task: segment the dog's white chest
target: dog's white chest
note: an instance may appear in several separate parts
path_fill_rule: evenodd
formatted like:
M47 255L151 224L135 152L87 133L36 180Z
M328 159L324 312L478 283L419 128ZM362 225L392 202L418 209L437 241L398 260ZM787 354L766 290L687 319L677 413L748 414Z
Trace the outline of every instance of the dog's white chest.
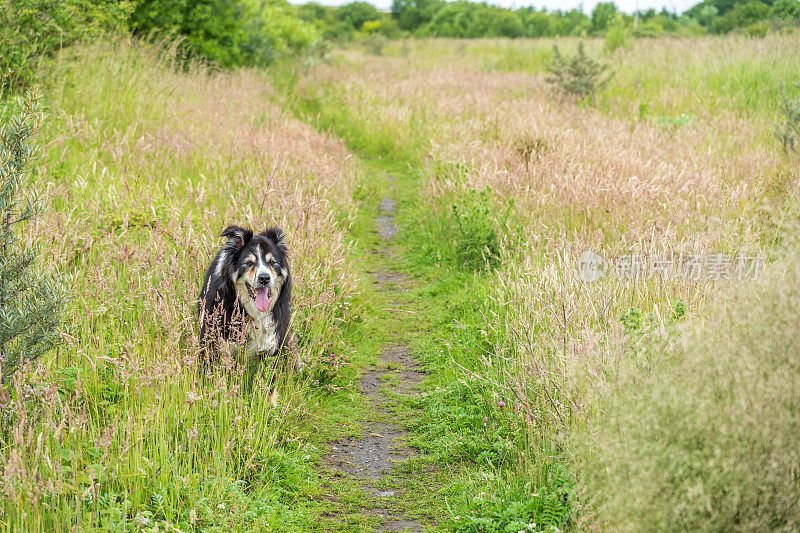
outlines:
M248 354L253 354L262 353L267 356L273 356L278 349L277 324L272 320L271 313L263 313L263 316L253 317L250 330L250 337L248 340Z

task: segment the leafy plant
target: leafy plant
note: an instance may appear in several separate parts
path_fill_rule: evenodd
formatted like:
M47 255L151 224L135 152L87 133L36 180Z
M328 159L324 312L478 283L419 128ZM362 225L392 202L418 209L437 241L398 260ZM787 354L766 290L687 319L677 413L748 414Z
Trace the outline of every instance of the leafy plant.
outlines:
M800 96L791 99L784 88L782 91L782 97L780 105L780 111L782 115L782 121L775 124L774 133L780 142L785 152L791 151L796 152L800 149L800 117ZM796 83L795 86L800 91L800 83Z
M629 44L630 34L624 20L618 15L614 23L610 25L606 33L604 47L609 52L613 52L619 48L626 48Z
M568 57L562 56L557 46L553 46L553 58L546 68L552 74L546 80L565 93L583 99L594 98L596 92L604 86L610 79L609 69L608 65L591 57L586 52L582 41L580 42L575 55Z
M556 466L551 468L548 483L542 486L534 486L530 481L522 483L492 475L489 480L482 480L481 488L468 504L456 510L451 510L449 530L460 533L557 532L569 525L573 514L574 492L574 479Z
M502 211L497 211L491 200L491 189L487 187L480 192L473 190L468 191L465 196L452 206L455 229L455 252L457 260L468 269L477 269L487 264L493 267L499 263L500 245L500 230L506 226L509 220L513 203L509 202Z
M35 244L21 238L19 227L37 217L42 207L35 191L26 198L26 192L31 191L29 166L40 155L29 139L38 132L44 120L38 90L11 101L11 114L0 130L0 361L3 381L7 380L19 366L36 359L59 343L58 329L61 323L67 292L67 280L61 275L42 265L42 254ZM7 107L0 115L6 116Z
M673 132L679 128L692 125L697 121L696 117L690 114L683 113L675 117L667 116L661 116L655 117L655 122L661 129L668 130Z

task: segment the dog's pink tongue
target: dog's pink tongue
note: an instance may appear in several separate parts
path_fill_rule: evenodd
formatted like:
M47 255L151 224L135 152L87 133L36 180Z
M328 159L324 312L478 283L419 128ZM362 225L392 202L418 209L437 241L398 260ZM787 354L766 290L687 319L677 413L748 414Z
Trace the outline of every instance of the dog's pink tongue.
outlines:
M255 291L255 306L259 311L264 312L268 310L269 299L268 298L266 289L260 289Z

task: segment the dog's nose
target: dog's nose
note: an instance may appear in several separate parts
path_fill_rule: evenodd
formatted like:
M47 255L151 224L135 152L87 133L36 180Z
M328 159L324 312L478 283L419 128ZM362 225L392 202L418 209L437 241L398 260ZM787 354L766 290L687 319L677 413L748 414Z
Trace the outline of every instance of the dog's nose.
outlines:
M261 285L265 285L269 284L271 280L271 276L267 273L263 273L265 274L260 274L258 277L258 283Z

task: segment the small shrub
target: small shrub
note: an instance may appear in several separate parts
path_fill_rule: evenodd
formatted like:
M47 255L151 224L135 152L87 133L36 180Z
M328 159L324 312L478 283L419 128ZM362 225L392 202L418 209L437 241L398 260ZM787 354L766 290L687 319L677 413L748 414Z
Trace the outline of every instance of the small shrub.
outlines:
M500 232L508 223L513 203L508 203L503 211L497 211L491 200L491 189L487 188L479 192L471 190L452 207L455 226L455 251L456 257L460 264L467 269L478 269L485 265L496 267L499 263L500 246L501 242Z
M546 80L565 93L583 99L593 99L597 91L603 87L609 80L608 65L591 57L586 54L583 42L579 42L576 54L570 58L562 56L557 46L553 45L553 59L547 66L547 70L552 74Z
M3 381L7 380L18 367L37 358L59 343L59 332L67 291L66 279L42 264L42 254L35 244L21 238L20 228L40 213L41 205L35 194L30 192L29 167L39 154L36 148L30 145L30 138L38 132L44 119L37 92L30 92L23 98L15 99L11 104L10 115L0 128L0 359ZM0 119L6 116L6 110L1 110Z
M374 56L380 56L383 54L383 50L387 43L387 39L383 36L379 34L372 34L364 39L364 43L367 53Z
M800 96L791 99L784 88L782 92L782 100L780 106L780 111L782 115L782 121L776 124L774 128L774 133L780 142L785 152L791 151L796 152L800 149L800 122ZM795 85L796 89L800 90L800 83Z
M629 44L630 34L623 20L619 19L610 26L606 34L604 45L605 50L611 53L620 48L626 48Z
M746 36L753 37L762 38L766 36L769 30L769 26L764 22L755 23L747 27L744 32Z

